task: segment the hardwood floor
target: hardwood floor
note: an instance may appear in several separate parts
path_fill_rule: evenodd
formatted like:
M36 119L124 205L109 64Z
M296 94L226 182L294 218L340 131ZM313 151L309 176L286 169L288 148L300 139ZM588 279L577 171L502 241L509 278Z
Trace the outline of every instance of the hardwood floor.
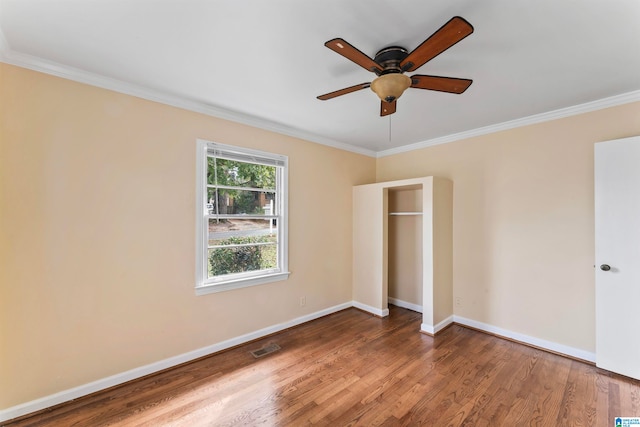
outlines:
M640 416L640 382L603 371L590 365L551 354L455 325L433 338L419 333L421 314L391 306L389 318L380 319L354 309L348 309L261 340L102 392L86 397L11 423L7 426L216 426L249 425L295 426L310 425L355 426L612 426L615 416ZM282 349L257 360L248 352L275 342Z

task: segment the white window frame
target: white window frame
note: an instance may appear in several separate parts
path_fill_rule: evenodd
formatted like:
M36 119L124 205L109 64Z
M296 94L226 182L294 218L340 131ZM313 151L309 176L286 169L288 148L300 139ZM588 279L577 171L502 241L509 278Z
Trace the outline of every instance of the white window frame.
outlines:
M287 279L289 275L288 262L288 157L286 156L198 139L196 143L196 275L195 295L201 295L263 284ZM208 221L211 216L207 208L207 172L208 166L207 157L213 154L217 154L237 161L272 165L277 166L276 193L276 202L275 211L278 215L277 223L278 259L279 264L276 269L234 274L229 277L208 278Z

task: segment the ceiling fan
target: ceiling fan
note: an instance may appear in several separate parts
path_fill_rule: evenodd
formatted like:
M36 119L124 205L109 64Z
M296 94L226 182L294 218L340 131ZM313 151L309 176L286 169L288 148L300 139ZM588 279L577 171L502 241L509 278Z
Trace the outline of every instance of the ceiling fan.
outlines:
M380 116L392 115L396 110L396 101L408 87L460 94L464 92L471 84L473 80L456 78L416 74L409 77L403 73L410 71L414 71L463 39L473 32L473 26L463 18L456 16L451 19L410 53L404 48L396 46L388 47L381 50L372 59L368 56L341 38L336 38L326 42L325 46L371 72L375 73L378 77L371 82L363 83L318 96L319 100L326 100L370 87L378 96L381 100Z

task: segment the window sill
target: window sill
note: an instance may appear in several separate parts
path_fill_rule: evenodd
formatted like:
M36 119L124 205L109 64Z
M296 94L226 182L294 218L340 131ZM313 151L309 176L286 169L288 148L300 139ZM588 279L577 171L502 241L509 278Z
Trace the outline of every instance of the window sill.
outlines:
M277 273L247 278L244 278L215 283L204 284L195 288L195 292L197 296L220 292L236 289L264 284L279 281L287 280L290 272L284 272L282 273Z

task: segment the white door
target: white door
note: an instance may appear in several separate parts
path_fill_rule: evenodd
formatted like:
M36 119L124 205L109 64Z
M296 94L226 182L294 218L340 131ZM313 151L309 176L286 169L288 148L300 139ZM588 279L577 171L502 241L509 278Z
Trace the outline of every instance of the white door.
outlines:
M595 144L595 176L596 310L596 366L640 380L640 136Z

